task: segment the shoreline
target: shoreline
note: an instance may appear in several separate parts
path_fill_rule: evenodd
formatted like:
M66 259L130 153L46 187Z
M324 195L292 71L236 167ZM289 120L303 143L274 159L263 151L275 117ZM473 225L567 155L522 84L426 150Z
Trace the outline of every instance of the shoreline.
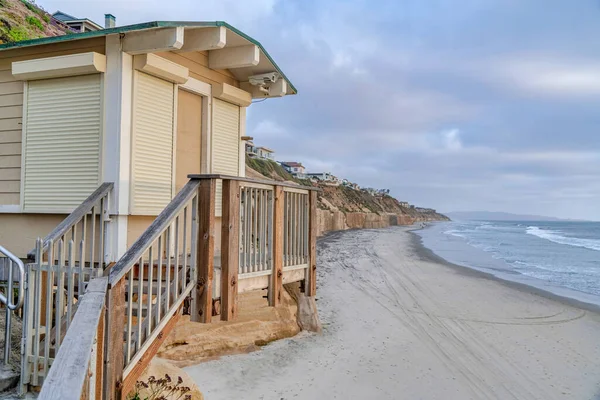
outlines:
M184 368L207 398L214 400L237 398L269 399L362 398L388 399L413 398L460 400L467 398L508 398L549 400L569 398L598 398L600 391L600 347L597 340L600 323L599 315L562 298L544 295L527 286L508 283L491 275L447 262L422 246L411 226L389 229L367 229L332 233L318 241L318 278L317 303L323 327L322 335L300 335L271 343L258 351L243 355L229 356Z
M423 242L423 238L415 232L427 228L426 227L418 227L407 231L411 237L411 245L416 254L424 260L440 264L448 267L468 276L483 278L498 282L510 288L549 299L573 307L592 312L600 316L600 305L595 303L588 302L564 295L553 292L549 289L546 289L514 280L507 279L489 272L482 271L474 267L457 264L450 261L437 254L431 249L425 246ZM559 287L562 290L575 293L580 293L586 296L590 294L583 292L578 292L572 289ZM542 285L547 283L545 281L534 278L528 278L538 280Z

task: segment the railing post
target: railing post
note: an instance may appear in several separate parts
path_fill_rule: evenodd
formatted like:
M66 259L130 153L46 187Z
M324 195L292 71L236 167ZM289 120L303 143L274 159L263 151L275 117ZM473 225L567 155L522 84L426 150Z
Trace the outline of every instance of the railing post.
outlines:
M103 400L103 394L104 390L103 386L104 374L104 360L105 350L104 346L105 340L105 328L106 304L105 308L102 313L99 320L98 325L96 338L97 344L96 342L97 355L95 369L95 399L99 400Z
M191 320L195 322L210 323L212 316L212 287L214 270L215 214L216 179L205 179L201 181L198 191L199 208L198 213L199 222L198 229L198 239L196 256L197 274L197 285L192 301L193 305L192 310Z
M237 315L238 278L240 246L239 240L240 226L240 201L239 182L236 180L224 180L222 192L222 219L221 242L221 320L226 321L233 320Z
M125 326L125 279L121 278L114 286L108 288L107 299L107 319L106 340L105 347L106 351L105 380L106 385L105 390L105 398L111 400L119 400L122 398L121 391L123 383L124 353L123 341Z
M311 297L316 295L316 248L317 226L317 192L312 189L309 193L309 261L307 273L306 273L308 282L305 284L306 295Z
M269 302L270 306L277 306L281 303L281 299L283 287L283 260L284 240L283 236L284 222L284 198L285 194L282 186L274 186L274 193L273 226L273 248L272 255L273 269L271 279L271 284Z

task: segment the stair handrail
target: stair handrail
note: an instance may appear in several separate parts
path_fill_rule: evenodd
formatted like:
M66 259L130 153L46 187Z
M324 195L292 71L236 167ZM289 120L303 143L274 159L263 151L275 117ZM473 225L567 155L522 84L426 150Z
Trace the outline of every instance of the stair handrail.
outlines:
M197 192L201 180L197 179L192 179L187 183L173 199L163 210L142 234L116 263L111 269L109 277L109 286L114 286L136 263L147 249L173 221L178 214L194 196Z
M104 182L91 194L43 239L43 244L42 253L48 249L49 242L57 242L64 235L78 222L88 213L92 210L99 200L108 195L114 186L114 182ZM30 259L35 259L35 255L36 249L32 249L26 256Z
M203 183L203 179L190 179L186 184L133 244L111 268L108 278L106 343L107 347L105 356L106 374L105 387L106 393L119 392L127 393L133 386L141 370L137 368L156 352L169 331L179 318L182 305L195 286L196 250L198 243L198 226L200 195ZM117 344L122 342L124 333L127 340L123 346ZM133 308L137 309L135 321L133 317ZM187 233L191 234L191 240L187 241ZM155 277L157 291L153 291ZM150 350L155 352L150 356L146 353ZM191 252L188 259L188 245ZM134 293L137 287L137 300ZM181 258L180 250L184 250Z
M11 328L12 312L22 307L24 299L24 293L23 293L25 277L25 270L24 263L19 258L2 246L0 244L0 253L4 254L8 260L8 265L9 269L8 274L8 282L6 295L0 293L0 301L6 306L5 336L4 365L8 365L10 356L11 346ZM18 269L18 291L17 302L13 304L13 265L16 265Z

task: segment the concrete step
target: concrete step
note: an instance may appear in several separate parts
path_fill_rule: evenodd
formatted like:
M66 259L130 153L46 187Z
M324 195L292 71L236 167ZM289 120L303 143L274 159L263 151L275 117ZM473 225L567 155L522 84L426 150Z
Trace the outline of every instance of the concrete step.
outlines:
M20 375L15 369L1 365L0 368L0 392L4 392L16 387L19 381Z

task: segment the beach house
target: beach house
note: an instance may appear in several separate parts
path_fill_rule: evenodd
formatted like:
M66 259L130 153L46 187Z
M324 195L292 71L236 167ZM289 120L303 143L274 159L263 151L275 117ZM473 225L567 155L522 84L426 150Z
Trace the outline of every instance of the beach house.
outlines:
M190 298L191 320L209 323L218 303L222 320L236 318L237 292L268 288L269 305L280 304L282 283L300 281L309 297L316 291L316 193L313 188L245 178L246 109L254 99L274 98L296 94L296 89L260 43L225 22L154 22L95 30L82 27L82 33L0 45L0 244L16 259L29 257L24 276L30 284L19 283L19 290L25 289L23 349L21 389L43 385L53 358L87 360L90 354L110 367L94 369L95 386L111 393L126 393L174 325L186 299ZM107 343L108 354L97 354L87 345L72 348L87 351L75 354L59 348L68 326L96 326L78 321L77 304L85 290L97 293L99 303L85 304L97 311L98 331L77 333L74 338L95 343L95 334ZM49 345L50 328L57 338Z
M113 182L110 216L115 241L110 259L117 259L186 183L188 174L224 174L243 177L245 173L241 136L245 135L245 113L253 98L278 97L295 93L295 89L265 50L256 41L234 28L220 22L187 24L157 22L94 31L81 34L40 39L1 46L0 120L2 160L0 164L0 242L23 258L31 248L31 239L45 235L104 182Z

